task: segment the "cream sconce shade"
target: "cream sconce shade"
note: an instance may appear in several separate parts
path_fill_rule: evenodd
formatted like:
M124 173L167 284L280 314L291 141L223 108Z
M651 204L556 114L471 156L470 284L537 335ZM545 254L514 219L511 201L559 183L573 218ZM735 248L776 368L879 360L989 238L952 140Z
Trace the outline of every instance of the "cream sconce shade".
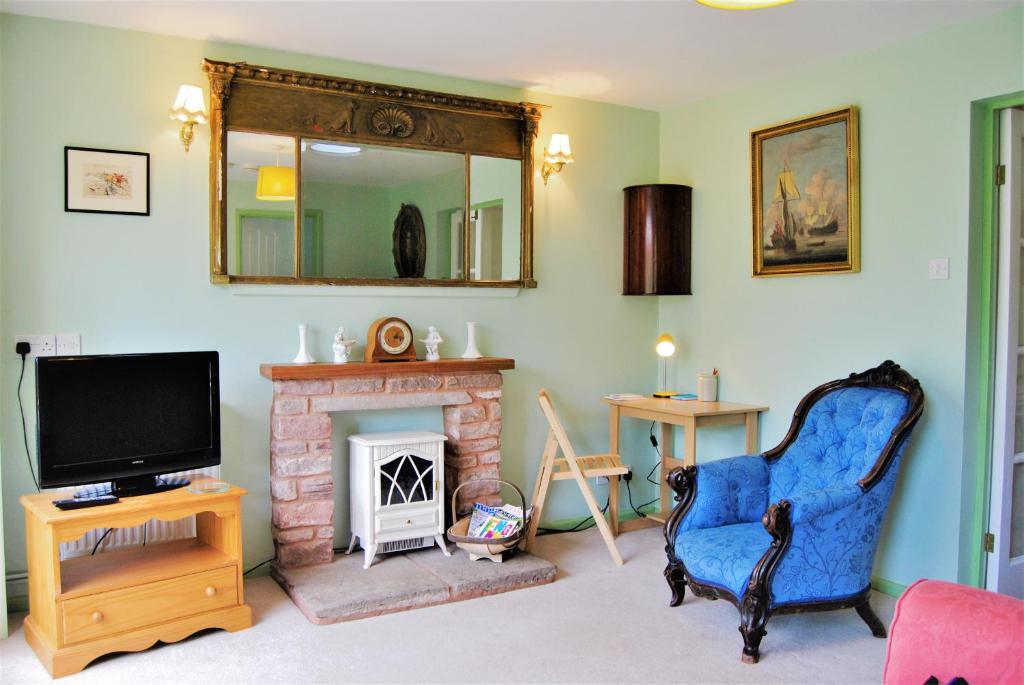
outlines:
M170 119L183 122L179 134L180 139L187 153L193 138L195 125L207 123L208 117L202 89L199 86L184 84L180 87L173 106L170 111Z
M550 176L554 173L559 173L565 165L573 163L573 158L568 134L562 133L553 133L549 145L545 148L544 155L544 160L541 169L542 178L546 186Z

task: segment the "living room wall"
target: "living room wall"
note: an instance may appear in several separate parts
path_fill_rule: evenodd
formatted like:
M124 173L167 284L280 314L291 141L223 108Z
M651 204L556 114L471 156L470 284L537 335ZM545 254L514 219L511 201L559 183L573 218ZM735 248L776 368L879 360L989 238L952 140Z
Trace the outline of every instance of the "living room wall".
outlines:
M813 64L733 93L695 103L661 114L661 181L693 185L693 297L660 299L659 327L678 336L683 350L677 362L678 388L692 390L696 373L717 366L721 372L721 399L772 405L762 420L762 449L776 444L786 432L797 401L817 384L894 359L920 380L927 395L926 411L904 464L875 569L877 575L904 586L921 577L958 579L958 541L961 529L961 475L965 453L963 440L967 287L970 102L982 98L1023 89L1024 12L1019 9L938 31L869 53ZM851 104L860 108L862 269L858 274L756 279L751 277L749 130ZM927 261L936 257L950 257L950 280L927 281ZM712 447L728 438L711 435L706 444Z
M22 445L16 391L19 360L12 350L15 333L79 332L85 353L215 349L221 352L223 476L249 490L244 506L246 560L251 564L271 557L268 456L270 384L257 374L260 362L291 360L297 345L295 323L309 322L317 358L329 359L332 333L339 323L360 334L380 315L405 317L419 334L435 324L446 340L441 353L458 357L465 345L465 320L479 321L483 353L516 358L517 369L504 375L503 475L526 488L532 484L546 430L534 397L541 386L549 388L580 451L605 451L608 419L600 396L611 391L651 392L656 374L651 347L657 325L657 301L620 297L622 186L656 180L658 171L658 114L651 112L436 76L273 51L8 15L2 27L2 213L0 223L3 350L0 397L2 413L3 490L7 572L25 571L23 519L17 496L33 490ZM502 99L539 101L553 106L542 119L538 151L554 130L571 133L577 163L536 190L535 267L539 288L520 292L421 289L236 288L208 283L208 127L202 127L186 155L166 114L180 83L205 83L200 64L202 57L263 64ZM147 218L63 212L63 148L65 144L151 153L152 215ZM437 415L390 413L382 417L345 416L346 429L441 422ZM628 460L646 469L655 459L641 426L627 434ZM550 519L582 517L583 504L568 488L550 504ZM32 436L33 378L30 368L23 393Z

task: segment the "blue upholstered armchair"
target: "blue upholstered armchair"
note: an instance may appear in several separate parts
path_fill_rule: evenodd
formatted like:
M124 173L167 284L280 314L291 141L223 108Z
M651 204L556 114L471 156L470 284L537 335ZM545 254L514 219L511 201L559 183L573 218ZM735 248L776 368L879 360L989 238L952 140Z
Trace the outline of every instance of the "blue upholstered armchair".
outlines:
M902 454L923 408L924 396L918 382L890 360L879 367L819 386L803 398L796 410L790 430L778 446L760 455L742 456L672 470L667 478L678 503L665 524L668 560L665 576L672 590L672 607L681 604L687 585L698 596L725 599L739 607L744 661L756 664L766 624L771 614L855 608L876 637L886 637L885 628L869 606L870 575L885 511L894 488Z

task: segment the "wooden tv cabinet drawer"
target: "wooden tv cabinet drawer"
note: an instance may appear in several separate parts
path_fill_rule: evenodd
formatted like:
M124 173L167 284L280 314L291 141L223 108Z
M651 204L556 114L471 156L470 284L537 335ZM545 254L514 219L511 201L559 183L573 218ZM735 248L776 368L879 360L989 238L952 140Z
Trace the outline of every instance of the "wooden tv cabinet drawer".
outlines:
M62 511L51 502L66 495L60 491L28 495L19 498L25 512L30 614L24 620L24 637L53 678L79 672L100 655L144 650L159 642L176 642L204 629L217 628L233 632L252 626L252 611L244 602L242 567L241 499L246 490L234 486L225 491L197 494L181 489L127 498L112 505ZM60 544L78 539L92 529L136 527L154 518L169 521L195 516L195 538L161 542L60 560Z
M63 601L61 605L65 645L96 638L237 604L236 570L233 566L164 581Z

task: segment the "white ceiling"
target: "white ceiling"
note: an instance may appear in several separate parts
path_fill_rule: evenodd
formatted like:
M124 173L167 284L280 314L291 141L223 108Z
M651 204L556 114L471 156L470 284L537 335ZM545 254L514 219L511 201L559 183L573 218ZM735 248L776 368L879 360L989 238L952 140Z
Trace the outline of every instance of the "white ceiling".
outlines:
M4 11L201 39L252 45L467 78L553 93L660 110L733 89L808 62L869 50L947 25L1017 6L1022 0L796 0L791 4L767 10L734 12L709 9L691 0L595 0L351 1L319 2L277 0L272 2L33 0L0 0Z

